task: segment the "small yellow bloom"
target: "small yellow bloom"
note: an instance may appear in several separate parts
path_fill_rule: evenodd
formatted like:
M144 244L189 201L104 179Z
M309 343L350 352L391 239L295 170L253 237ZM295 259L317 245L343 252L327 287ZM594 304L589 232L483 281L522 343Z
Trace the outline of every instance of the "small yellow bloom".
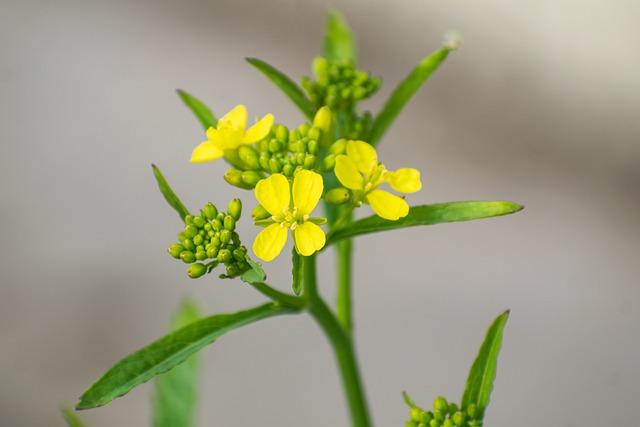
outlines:
M287 241L287 229L292 230L296 250L300 255L308 256L321 249L324 245L326 240L325 233L316 223L323 223L322 219L310 218L311 213L318 203L323 191L323 183L322 176L317 173L307 170L301 170L294 175L292 189L287 178L281 174L274 174L258 182L255 188L255 196L258 201L271 215L268 226L258 234L253 244L253 252L264 261L270 261L279 255ZM291 195L294 200L291 204Z
M191 157L191 162L195 163L212 161L218 159L224 155L225 150L230 150L237 149L240 145L256 143L266 137L272 127L275 117L271 114L267 114L248 129L246 129L247 121L247 111L245 105L238 105L218 120L217 127L210 127L206 132L207 140L198 145L193 151Z
M394 190L403 193L412 193L421 190L420 171L410 168L404 168L393 171L387 170L384 165L378 162L377 154L374 147L364 141L346 141L346 155L338 155L335 160L335 173L341 184L354 192L354 198L357 204L363 202L369 204L375 213L382 218L390 220L397 220L407 215L410 208L403 198L377 188L386 181Z

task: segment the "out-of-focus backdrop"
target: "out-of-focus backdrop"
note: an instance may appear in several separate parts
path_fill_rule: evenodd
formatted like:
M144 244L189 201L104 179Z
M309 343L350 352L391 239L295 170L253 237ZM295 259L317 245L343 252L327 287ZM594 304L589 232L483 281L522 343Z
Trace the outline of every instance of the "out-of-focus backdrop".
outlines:
M189 152L203 137L200 126L175 95L174 88L184 88L209 103L219 115L241 101L255 117L272 111L283 124L298 125L302 117L270 82L244 62L246 55L263 58L295 77L309 73L310 61L320 50L326 9L340 7L357 33L361 66L383 76L386 84L367 106L376 112L392 88L418 60L438 47L446 30L458 29L466 40L417 95L381 143L381 155L389 167L418 166L426 181L422 192L410 198L412 204L469 199L510 199L526 205L525 211L509 217L368 236L356 241L356 314L359 354L374 418L379 426L402 426L407 414L399 392L406 390L426 405L440 393L457 399L487 324L505 307L512 310L486 425L588 427L637 425L637 393L640 382L640 265L639 261L640 107L640 5L637 1L571 0L549 1L360 1L342 2L185 0L180 2L156 1L0 0L0 422L3 427L62 426L58 405L74 403L79 394L118 359L162 334L178 301L189 294L208 312L232 311L263 300L240 282L187 279L184 265L169 258L165 251L181 224L156 190L149 163L157 163L186 203L196 209L209 200L223 204L237 192L222 182L223 163L189 165ZM205 351L200 426L348 426L348 418L332 355L320 331L306 316L273 319L233 332ZM82 414L90 426L149 426L149 384L105 407ZM274 283L287 283L287 259L266 266ZM332 299L332 258L324 255L322 293ZM249 242L255 232L246 218L241 229Z

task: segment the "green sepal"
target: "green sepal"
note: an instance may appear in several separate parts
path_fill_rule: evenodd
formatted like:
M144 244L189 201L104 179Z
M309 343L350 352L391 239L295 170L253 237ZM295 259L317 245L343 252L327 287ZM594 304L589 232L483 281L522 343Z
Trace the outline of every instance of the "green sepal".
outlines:
M62 408L61 411L64 419L68 427L84 427L87 425L86 424L82 422L72 409L66 408Z
M324 54L329 62L349 62L355 66L357 61L356 54L356 47L353 34L345 18L337 10L331 10L327 17L326 32L324 40Z
M303 282L303 271L301 257L298 253L294 247L292 253L292 289L295 295L299 296L302 292Z
M123 359L110 369L82 395L75 409L89 409L105 405L114 399L123 396L135 387L175 367L229 331L254 322L270 317L295 312L292 308L275 303L268 303L253 308L229 314L219 314L204 318L165 336Z
M463 202L453 202L429 205L424 205L411 207L407 216L395 221L386 220L375 215L353 222L347 227L336 230L328 235L326 246L330 245L344 239L371 233L424 225L431 225L450 222L468 221L511 214L522 210L523 206L507 201L465 201Z
M168 204L176 210L183 222L185 218L189 213L187 209L178 197L171 188L160 170L156 165L152 164L152 169L156 180L160 190Z
M422 60L411 72L393 91L384 105L382 109L376 116L373 122L371 130L366 141L375 146L393 122L404 107L423 84L448 56L452 49L451 47L447 46L436 51Z
M313 117L315 112L310 100L307 97L301 88L291 79L286 75L271 65L257 58L246 58L247 62L248 62L264 74L270 80L297 106L307 119L311 120Z
M190 427L195 426L197 399L197 382L199 361L197 355L193 355L180 365L166 373L156 377L152 403L153 427ZM196 321L201 317L198 307L191 300L184 300L180 305L171 322L171 331L175 331Z
M509 316L509 309L497 317L488 329L478 354L471 368L468 376L464 393L462 399L461 406L462 410L466 410L473 405L477 406L478 418L482 421L486 409L489 403L497 368L497 362L503 338L503 332Z
M184 90L178 89L177 92L180 97L186 106L191 110L206 131L210 127L217 127L217 119L209 108L201 101L197 98L191 95Z

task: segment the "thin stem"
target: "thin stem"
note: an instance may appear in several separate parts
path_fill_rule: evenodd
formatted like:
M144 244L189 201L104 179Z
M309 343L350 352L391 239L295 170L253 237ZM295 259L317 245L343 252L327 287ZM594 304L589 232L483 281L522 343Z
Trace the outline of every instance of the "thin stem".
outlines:
M337 280L336 303L337 318L347 334L352 335L353 331L352 306L352 239L347 239L338 243L336 248L337 262Z
M307 300L309 312L325 333L333 349L339 369L351 416L353 427L371 427L367 404L359 372L351 337L345 331L318 292L316 281L316 264L315 255L308 257L303 257L304 281L304 295Z
M261 293L266 296L273 300L281 303L285 305L297 308L303 308L307 302L303 298L293 295L282 292L272 287L265 283L261 282L251 282L249 284Z

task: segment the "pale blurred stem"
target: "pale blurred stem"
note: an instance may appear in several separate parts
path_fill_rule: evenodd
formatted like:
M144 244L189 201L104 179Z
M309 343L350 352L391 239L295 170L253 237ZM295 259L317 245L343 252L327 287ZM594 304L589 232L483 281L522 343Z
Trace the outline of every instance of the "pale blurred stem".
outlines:
M371 427L367 404L359 372L351 337L341 325L336 317L319 294L317 289L316 274L316 259L313 255L308 257L302 257L303 267L303 273L304 297L307 301L308 310L326 335L332 347L338 365L343 387L348 403L353 427Z

